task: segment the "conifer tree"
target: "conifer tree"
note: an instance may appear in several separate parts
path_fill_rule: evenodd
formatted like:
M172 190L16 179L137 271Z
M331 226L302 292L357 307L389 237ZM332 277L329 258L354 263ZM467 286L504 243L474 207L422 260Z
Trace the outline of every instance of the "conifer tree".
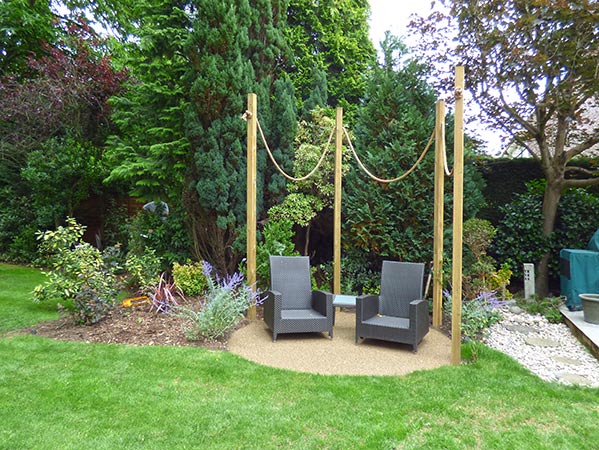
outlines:
M190 23L184 1L161 0L150 3L141 2L132 13L137 17L135 29L130 28L136 38L121 46L116 46L113 50L117 59L131 71L132 77L127 94L112 98L114 109L112 118L120 129L109 140L108 160L112 169L108 182L124 181L130 185L130 194L143 200L153 200L158 197L171 203L180 203L184 187L185 174L192 161L189 143L185 135L184 120L189 103L183 78L188 66L187 59L183 53L183 45Z
M276 0L261 0L251 8L247 0L204 0L195 4L197 10L185 50L191 64L185 77L190 89L190 108L186 120L187 134L194 157L194 162L188 175L189 190L185 197L192 224L191 230L198 255L210 261L222 272L234 270L244 246L235 245L237 240L244 237L242 232L245 221L246 205L245 181L246 171L245 123L240 120L240 116L246 108L247 94L254 91L258 96L260 121L271 144L280 160L289 153L296 121L290 86L281 75L286 57L285 41L282 32L285 22L286 1ZM259 161L257 186L259 211L263 206L265 193L276 195L283 183L274 175L264 176L265 158L262 152Z
M426 145L435 125L435 103L437 99L434 91L426 81L426 69L416 61L407 57L407 50L398 39L387 34L382 46L384 62L373 71L369 80L364 106L359 110L355 130L355 147L367 168L380 177L390 179L402 174L415 163ZM370 179L354 165L344 182L344 244L347 249L351 249L353 257L368 261L375 268L381 259L390 258L408 261L428 262L432 255L433 231L434 145L429 151L416 170L403 180L387 185ZM466 186L472 188L465 211L469 214L476 214L482 198L467 167Z
M309 101L315 85L323 85L319 78L326 73L328 97L328 106L342 106L350 117L364 94L366 86L364 75L376 62L376 52L369 38L368 27L369 4L367 0L323 0L316 2L312 0L290 0L288 11L288 26L287 37L295 59L290 74L297 91L298 103L305 113L304 102Z

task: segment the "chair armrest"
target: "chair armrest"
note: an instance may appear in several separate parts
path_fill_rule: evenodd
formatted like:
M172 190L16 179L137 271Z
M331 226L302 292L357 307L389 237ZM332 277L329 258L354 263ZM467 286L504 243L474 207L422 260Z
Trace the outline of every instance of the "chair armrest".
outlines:
M314 290L316 291L312 291L312 308L327 317L332 317L333 311L333 297L332 293L327 292L319 290Z
M361 322L375 316L379 313L379 296L375 295L364 295L356 297L356 319L357 323Z
M410 326L415 327L421 331L421 332L429 329L429 319L428 302L425 300L421 299L410 302L409 311Z
M282 294L277 291L269 290L271 291L266 291L266 297L263 303L264 313L264 321L272 328L274 325L275 321L280 321L281 317L282 301Z

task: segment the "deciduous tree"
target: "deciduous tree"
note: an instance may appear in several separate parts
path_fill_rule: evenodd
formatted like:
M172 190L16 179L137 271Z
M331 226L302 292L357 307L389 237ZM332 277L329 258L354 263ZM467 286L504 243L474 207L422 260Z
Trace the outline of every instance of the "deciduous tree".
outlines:
M450 6L450 18L443 18L437 13L418 25L429 38L422 43L442 42L451 36L439 34L448 20L456 34L455 60L466 66L467 87L486 114L488 120L507 133L539 161L547 181L543 201L543 233L548 238L554 232L558 205L563 192L568 188L599 184L598 173L576 169L569 164L576 157L596 147L599 142L599 126L595 116L599 105L599 53L597 45L599 41L599 3L591 0L554 1L546 0L530 1L516 0L468 0L443 2ZM538 262L537 293L544 296L548 293L548 270L550 254L546 253Z

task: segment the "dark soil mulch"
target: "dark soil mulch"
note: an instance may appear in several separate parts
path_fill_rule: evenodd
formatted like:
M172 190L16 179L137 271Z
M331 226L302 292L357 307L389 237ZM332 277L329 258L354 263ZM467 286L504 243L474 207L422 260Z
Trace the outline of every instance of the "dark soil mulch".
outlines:
M217 341L191 341L186 338L185 330L191 325L188 320L175 314L158 313L149 311L149 306L145 305L132 308L124 308L118 303L108 317L93 325L84 325L76 324L71 317L63 317L57 320L43 322L20 331L20 333L29 333L60 340L99 343L140 345L157 345L196 346L216 350L226 350L229 336ZM247 325L247 320L243 320L237 328Z

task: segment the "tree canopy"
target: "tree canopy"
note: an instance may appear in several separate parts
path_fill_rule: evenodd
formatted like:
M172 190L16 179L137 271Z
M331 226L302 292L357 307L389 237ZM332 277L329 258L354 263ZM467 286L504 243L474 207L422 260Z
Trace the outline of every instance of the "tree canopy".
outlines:
M455 36L455 59L466 66L467 86L489 121L512 136L514 142L529 150L530 154L538 159L547 180L543 204L543 233L549 237L554 230L558 202L564 190L571 187L599 184L597 173L583 171L569 167L570 160L599 144L599 127L596 121L591 121L588 116L599 107L599 54L596 44L599 40L599 2L589 0L559 1L540 0L534 2L518 0L467 0L443 2L450 6L450 17L443 17L437 13L418 23L426 38L422 43L442 42L447 22ZM538 262L537 291L541 296L548 293L548 253ZM447 53L439 51L438 57L447 60ZM579 173L575 180L570 173L575 171ZM450 39L451 34L445 33L444 38Z
M324 0L316 2L312 0L290 0L288 11L288 28L286 33L294 58L290 72L302 110L305 100L311 106L315 100L313 94L315 90L323 90L323 82L328 95L323 99L329 103L317 103L318 106L342 107L352 115L366 88L364 75L376 62L376 52L369 38L367 21L370 11L368 0Z

